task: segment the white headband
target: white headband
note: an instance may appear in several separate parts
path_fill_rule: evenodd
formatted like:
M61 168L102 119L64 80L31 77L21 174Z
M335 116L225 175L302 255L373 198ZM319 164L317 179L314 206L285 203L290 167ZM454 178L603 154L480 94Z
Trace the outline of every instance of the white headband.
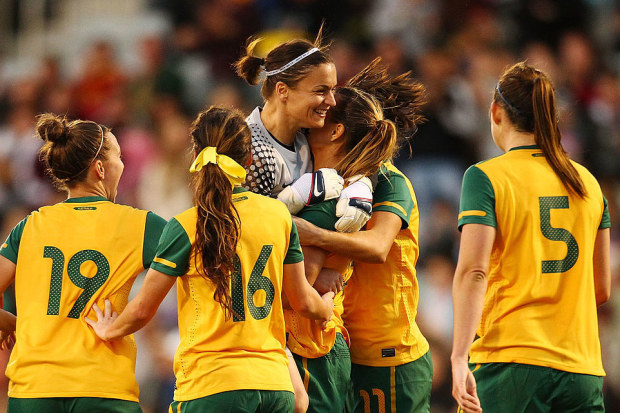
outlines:
M283 66L281 68L269 71L266 71L265 75L268 77L282 72L289 68L308 56L320 50L316 47L311 49L294 59Z

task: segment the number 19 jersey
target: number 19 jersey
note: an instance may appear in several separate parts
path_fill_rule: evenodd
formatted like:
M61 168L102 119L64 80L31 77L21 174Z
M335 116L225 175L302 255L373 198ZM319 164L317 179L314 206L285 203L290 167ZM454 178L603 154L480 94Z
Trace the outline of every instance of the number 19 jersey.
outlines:
M474 223L496 227L496 235L491 255L487 289L482 316L477 333L479 337L471 346L470 361L474 363L507 362L537 365L574 373L604 375L601 358L593 277L593 258L594 244L598 229L610 227L606 201L596 180L583 166L573 163L584 184L587 194L584 199L569 194L549 165L538 146L517 147L500 156L477 164L468 169L464 177L458 226Z
M15 285L17 312L16 344L11 354L6 373L10 380L8 396L16 398L79 397L109 398L138 401L138 387L134 376L136 348L133 336L109 342L101 341L84 321L84 315L97 318L91 308L95 302L103 309L105 298L110 299L115 311L120 313L126 305L131 287L137 275L150 265L158 238L165 224L163 219L149 212L113 203L101 197L71 198L56 205L43 207L29 215L15 227L0 250L0 254L16 264Z

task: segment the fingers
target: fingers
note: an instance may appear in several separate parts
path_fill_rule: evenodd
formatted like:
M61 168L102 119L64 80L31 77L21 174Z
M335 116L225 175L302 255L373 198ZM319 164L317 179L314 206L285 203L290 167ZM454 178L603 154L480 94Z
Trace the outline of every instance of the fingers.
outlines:
M112 307L111 303L107 298L105 301L104 307L105 305L105 315L106 317L110 317L112 312Z
M98 303L94 303L92 309L95 311L97 318L96 322L104 317L103 313L100 308L97 304Z

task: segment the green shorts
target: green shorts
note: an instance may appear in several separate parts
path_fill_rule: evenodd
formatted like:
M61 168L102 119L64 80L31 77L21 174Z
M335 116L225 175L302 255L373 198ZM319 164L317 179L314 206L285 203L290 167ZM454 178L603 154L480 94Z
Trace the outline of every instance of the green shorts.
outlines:
M432 381L432 359L429 351L425 355L414 361L396 367L376 367L353 364L351 374L353 385L353 411L361 413L368 412L412 412L421 413L430 412L430 400Z
M481 402L481 407L485 413L518 413L525 412L529 413L546 412L578 413L605 412L602 392L603 378L598 376L566 372L547 367L513 363L486 363L477 365L469 364L476 379L478 396Z
M295 407L294 396L293 392L285 391L253 390L237 390L218 393L198 399L187 401L174 401L170 406L169 413L201 413L205 412L232 413L288 413L293 412Z
M108 413L141 413L142 411L138 402L117 399L88 397L76 397L72 398L68 397L50 398L14 398L10 397L8 400L8 406L7 413Z
M306 358L293 354L294 359L309 397L309 407L307 412L343 412L350 392L350 383L351 365L349 349L344 337L338 332L333 348L325 356L317 358Z

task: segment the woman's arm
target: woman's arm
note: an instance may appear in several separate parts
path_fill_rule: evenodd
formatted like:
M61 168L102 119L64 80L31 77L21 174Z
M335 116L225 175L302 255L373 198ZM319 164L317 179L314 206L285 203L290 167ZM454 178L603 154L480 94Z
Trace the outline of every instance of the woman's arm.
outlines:
M314 288L308 283L304 270L304 261L293 264L284 264L283 290L286 295L293 310L305 317L321 321L329 321L332 315L334 294L330 292L321 297Z
M112 311L110 302L106 299L104 312L103 313L96 303L93 307L97 315L97 321L85 317L85 321L89 324L100 338L107 341L122 337L133 333L143 327L155 314L159 306L175 282L177 277L170 276L153 269L149 269L145 277L144 282L137 295L128 304L122 313L119 315Z
M610 252L610 231L609 227L604 229L599 229L595 240L593 261L595 294L597 307L609 301L611 290Z
M368 222L366 230L353 233L340 233L322 229L300 218L294 218L302 245L311 245L339 254L346 256L356 261L376 263L384 263L396 236L402 227L402 219L394 213L383 211L375 211Z
M15 279L16 268L16 264L4 256L0 255L0 297ZM7 332L7 333L15 331L16 325L16 317L11 313L0 309L0 330Z
M454 332L452 353L451 357L453 381L453 396L465 412L481 412L480 403L476 393L475 379L468 367L468 356L469 350L475 336L475 332L481 318L486 288L491 251L497 230L493 227L479 224L465 224L462 229L458 261L453 282Z

